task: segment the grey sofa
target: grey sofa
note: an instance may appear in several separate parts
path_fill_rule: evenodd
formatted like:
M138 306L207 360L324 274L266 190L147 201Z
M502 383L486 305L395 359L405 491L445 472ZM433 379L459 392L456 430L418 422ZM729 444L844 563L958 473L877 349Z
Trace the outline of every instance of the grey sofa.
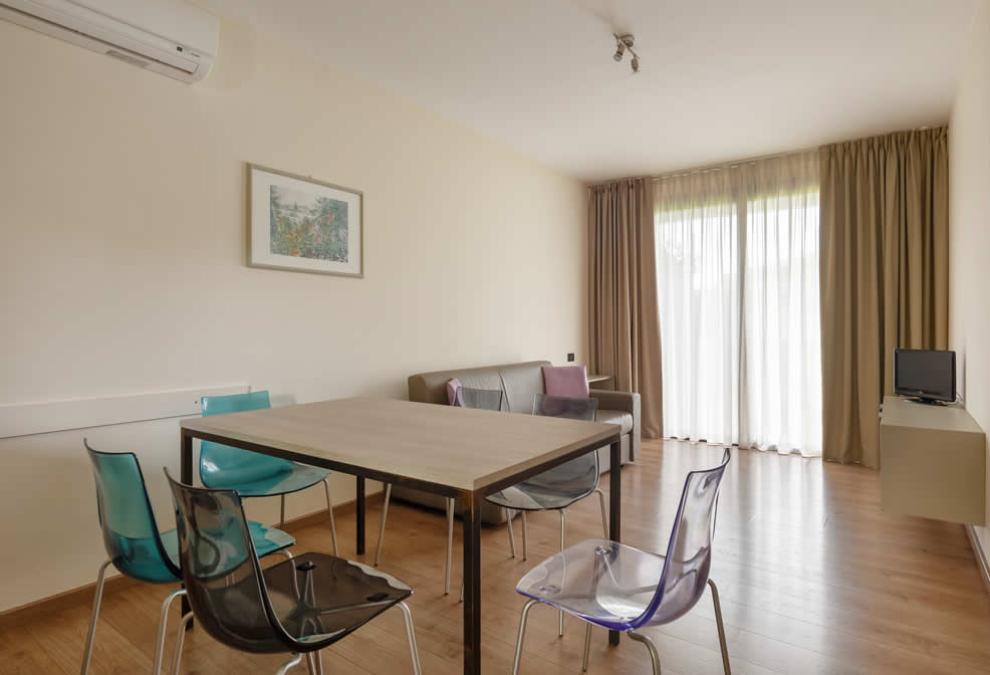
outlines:
M535 395L544 393L542 367L552 365L548 360L415 374L408 378L409 400L448 405L446 384L451 378L458 378L465 387L503 391L503 410L512 413L531 414ZM640 450L640 398L638 393L597 390L592 390L590 395L600 401L596 421L616 424L622 426L622 464L634 461ZM392 493L393 498L440 510L445 509L444 498L396 485ZM485 503L482 512L482 521L491 524L504 522L504 516L498 507ZM602 473L610 469L609 449L607 445L598 450Z

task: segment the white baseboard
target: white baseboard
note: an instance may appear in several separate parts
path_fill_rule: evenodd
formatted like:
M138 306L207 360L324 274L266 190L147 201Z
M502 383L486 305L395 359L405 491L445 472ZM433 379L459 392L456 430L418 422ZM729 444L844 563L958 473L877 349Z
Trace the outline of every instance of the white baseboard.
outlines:
M973 549L977 564L986 589L990 594L990 560L988 560L988 555L981 545L972 525L967 524L964 527Z

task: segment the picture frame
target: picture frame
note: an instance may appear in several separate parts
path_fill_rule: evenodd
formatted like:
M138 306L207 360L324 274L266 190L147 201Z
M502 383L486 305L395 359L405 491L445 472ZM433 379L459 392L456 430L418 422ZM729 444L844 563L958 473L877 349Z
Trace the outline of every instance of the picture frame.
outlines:
M363 192L250 163L248 167L248 265L254 267L363 278L364 245L363 230Z

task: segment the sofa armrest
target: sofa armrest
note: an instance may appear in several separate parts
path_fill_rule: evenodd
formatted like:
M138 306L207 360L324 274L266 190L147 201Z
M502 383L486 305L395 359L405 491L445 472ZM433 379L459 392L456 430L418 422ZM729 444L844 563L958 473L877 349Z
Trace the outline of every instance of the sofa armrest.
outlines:
M641 401L640 394L635 392L624 392L608 390L590 390L590 396L598 400L600 409L619 410L631 414L633 419L633 426L631 434L630 453L630 461L634 461L640 452L641 434Z

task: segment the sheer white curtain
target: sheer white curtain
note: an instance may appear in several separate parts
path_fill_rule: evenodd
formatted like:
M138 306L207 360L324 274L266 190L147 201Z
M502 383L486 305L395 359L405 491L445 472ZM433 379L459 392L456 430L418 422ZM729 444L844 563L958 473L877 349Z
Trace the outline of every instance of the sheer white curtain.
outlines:
M657 267L662 343L665 435L814 456L821 455L821 381L817 154L800 154L656 180Z

